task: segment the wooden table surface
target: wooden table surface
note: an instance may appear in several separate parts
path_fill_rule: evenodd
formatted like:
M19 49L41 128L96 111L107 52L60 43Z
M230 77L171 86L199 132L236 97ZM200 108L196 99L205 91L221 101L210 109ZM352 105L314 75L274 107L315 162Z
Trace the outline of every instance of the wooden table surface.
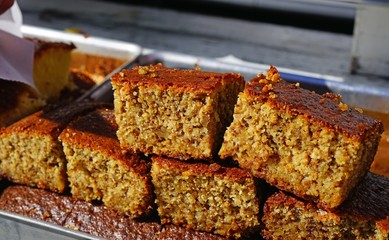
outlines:
M172 10L126 5L104 1L72 0L18 0L26 24L61 30L69 28L77 28L91 35L121 40L136 43L146 48L183 53L192 55L210 57L220 57L231 55L247 61L266 64L272 64L276 66L330 75L341 75L348 74L350 67L350 59L352 40L350 35L316 31L264 23L197 14L180 12Z

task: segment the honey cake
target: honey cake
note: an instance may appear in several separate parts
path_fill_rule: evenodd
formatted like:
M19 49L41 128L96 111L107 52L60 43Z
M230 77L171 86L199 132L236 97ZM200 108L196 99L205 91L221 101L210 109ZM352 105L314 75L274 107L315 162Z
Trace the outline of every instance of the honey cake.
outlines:
M161 225L159 223L150 221L140 221L132 219L120 214L104 205L94 204L80 200L75 203L74 207L67 217L63 225L65 227L86 233L106 239L143 239L145 240L154 239L161 229Z
M37 92L27 85L23 83L14 81L8 81L0 79L0 93L1 97L0 102L0 127L5 127L22 118L39 110L46 105L45 99L41 98Z
M350 192L367 173L375 155L383 128L382 122L360 113L341 102L340 96L332 94L320 95L302 88L297 84L290 84L280 79L276 68L271 67L265 76L261 74L246 84L245 90L240 94L235 108L234 119L231 125L226 131L223 144L219 153L221 158L231 157L239 162L240 166L251 171L255 176L265 179L268 183L286 191L291 192L300 197L317 203L323 208L329 209L334 208L341 204Z
M349 198L339 207L333 211L328 211L318 208L315 204L297 198L282 192L277 193L270 197L265 203L263 221L265 225L263 234L266 239L358 239L362 240L369 239L389 239L389 179L372 173L368 173L362 182L353 191Z
M103 104L93 103L81 102L76 104L61 106L54 108L47 108L28 116L13 124L0 130L0 168L0 172L4 177L13 182L48 189L57 192L63 192L67 186L66 162L61 143L59 142L58 137L62 131L72 119L100 107Z
M151 175L155 190L158 213L161 219L162 224L172 223L190 229L218 234L223 236L239 238L242 236L248 235L258 229L259 225L259 195L254 179L247 171L237 168L231 168L223 167L215 163L210 165L202 163L191 163L170 158L165 158L155 155L152 159Z
M114 91L114 103L116 120L119 126L117 134L122 148L147 154L155 154L187 160L191 158L209 160L215 155L220 147L225 128L230 124L237 95L244 88L244 80L242 76L232 73L221 74L221 73L204 72L197 70L185 70L166 68L160 65L138 66L130 70L124 70L112 76L112 83Z
M75 45L71 43L46 41L33 38L26 38L33 42L35 47L33 74L34 82L39 92L41 97L49 101L55 100L59 98L62 90L66 89L69 83L69 70L71 62L71 53L74 48L75 50Z
M97 200L102 200L103 203L110 208L132 217L137 217L149 213L153 208L154 199L150 173L150 163L143 160L136 154L125 153L121 150L119 142L116 136L117 124L116 125L114 114L112 109L99 109L77 119L67 126L58 138L62 142L67 162L67 171L71 192L74 197L88 201Z
M36 219L60 225L62 225L73 208L76 200L68 196L61 196L43 189L39 189L21 185L10 185L1 193L0 200L0 210L22 215Z

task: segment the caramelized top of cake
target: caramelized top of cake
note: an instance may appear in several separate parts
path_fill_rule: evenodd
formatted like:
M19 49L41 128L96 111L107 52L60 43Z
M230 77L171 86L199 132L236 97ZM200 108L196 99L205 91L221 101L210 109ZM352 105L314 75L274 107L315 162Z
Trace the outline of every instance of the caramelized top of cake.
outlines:
M97 109L97 110L79 118L71 123L60 135L60 140L67 142L80 147L85 147L102 152L108 156L111 156L120 161L125 165L136 170L141 174L146 174L149 169L149 165L144 161L142 161L138 155L125 152L121 150L119 142L116 135L117 127L113 111L112 109Z
M68 196L64 196L42 189L19 185L14 185L6 188L1 195L0 200L0 209L2 210L24 215L37 219L57 224L62 225L75 203L75 199Z
M31 41L34 43L35 51L35 57L38 57L45 51L52 48L55 49L59 49L72 50L76 48L74 44L72 43L57 42L49 41L45 41L40 39L32 38L26 38L26 39Z
M78 116L89 112L97 108L105 106L109 106L111 104L107 104L88 102L82 102L78 103L50 108L48 107L45 109L28 116L13 124L1 130L0 134L1 133L9 134L17 132L23 133L48 134L54 136L58 136L60 133L66 126L69 122Z
M346 214L362 220L374 220L389 219L389 178L388 178L369 172L365 177L360 184L355 187L350 195L340 206L337 210L340 214Z
M33 91L29 88L29 86L23 83L14 81L8 81L0 79L0 97L1 95L0 104L0 114L6 113L10 110L14 109L18 104L19 98L23 93L28 94L32 96L34 96L34 95Z
M238 168L227 168L215 163L209 165L204 163L190 163L181 161L171 158L166 158L158 156L153 156L152 160L160 165L165 166L172 169L176 169L180 172L184 172L189 171L194 174L200 174L212 176L217 176L230 179L237 180L245 178L251 178L252 176L248 171Z
M362 113L352 108L341 102L341 97L335 94L329 93L322 95L313 92L300 87L299 84L292 84L280 79L276 69L272 67L266 76L260 74L245 85L245 94L253 97L254 101L265 102L272 104L275 108L282 109L292 115L301 115L308 119L315 122L323 127L333 129L355 138L359 140L364 139L370 130L378 131L381 134L384 130L382 122Z
M238 80L244 82L243 76L233 73L224 73L204 72L197 70L186 70L170 68L167 68L160 64L156 65L144 66L137 66L130 70L124 70L116 74L112 78L112 82L144 86L154 86L156 85L162 88L166 88L173 87L177 89L185 89L186 91L210 93L219 85L229 81L234 81Z

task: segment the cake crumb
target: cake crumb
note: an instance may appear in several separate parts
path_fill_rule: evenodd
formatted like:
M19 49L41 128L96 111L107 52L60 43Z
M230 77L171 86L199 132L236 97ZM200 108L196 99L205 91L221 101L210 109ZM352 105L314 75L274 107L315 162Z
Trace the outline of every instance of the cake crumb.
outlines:
M343 112L348 110L348 105L344 103L340 102L339 105L338 104L340 110L343 111Z
M355 110L360 113L363 113L363 109L356 107Z

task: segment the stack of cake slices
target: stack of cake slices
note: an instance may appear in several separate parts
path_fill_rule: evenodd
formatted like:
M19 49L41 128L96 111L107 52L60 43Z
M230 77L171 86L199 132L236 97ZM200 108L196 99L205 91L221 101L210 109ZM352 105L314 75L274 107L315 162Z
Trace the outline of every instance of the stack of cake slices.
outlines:
M319 95L304 89L298 85L284 82L275 68L271 67L265 76L261 74L246 84L245 89L239 96L234 115L234 120L225 133L223 145L219 153L221 158L231 157L237 161L240 167L247 169L257 177L265 179L268 183L278 188L279 192L267 199L262 220L264 224L263 236L268 239L388 239L389 227L389 210L388 179L370 173L366 176L375 154L383 129L382 123L367 116L341 102L340 96L332 94Z
M158 214L163 224L171 223L191 229L213 233L228 237L238 238L249 235L259 229L259 216L260 200L256 182L253 176L246 170L235 167L226 167L217 163L217 153L222 143L224 131L232 120L234 106L237 100L238 93L244 89L244 78L237 74L229 73L225 74L204 72L197 70L182 70L166 68L161 65L151 66L136 67L131 70L125 70L113 76L114 99L115 115L118 126L117 135L120 142L121 148L131 152L144 154L151 158L151 174L157 206Z
M12 186L3 191L0 201L0 209L46 219L56 218L59 224L107 238L206 239L236 238L265 239L389 239L389 179L367 172L374 157L383 127L381 123L344 104L339 96L332 94L320 95L284 81L274 67L246 83L241 75L232 73L213 73L196 70L171 69L160 65L134 67L115 74L112 78L114 93L114 107L103 104L85 102L43 110L0 130L0 176L15 183L34 187ZM54 202L51 206L37 195Z

